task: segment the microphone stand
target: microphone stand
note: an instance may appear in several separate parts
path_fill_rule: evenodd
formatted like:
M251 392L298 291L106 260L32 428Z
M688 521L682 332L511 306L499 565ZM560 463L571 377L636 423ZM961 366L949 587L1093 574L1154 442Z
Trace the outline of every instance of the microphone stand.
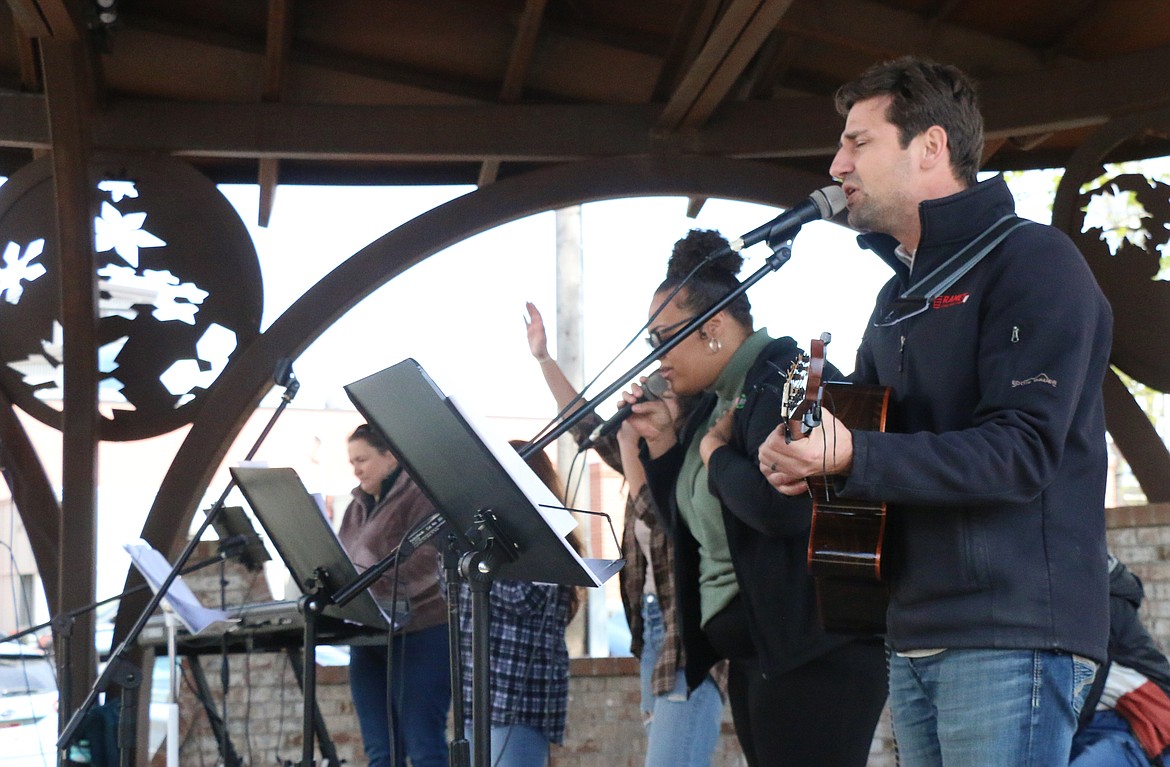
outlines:
M708 309L693 319L677 333L620 376L617 380L567 416L543 436L528 443L519 451L521 456L526 459L543 449L591 413L597 405L625 387L637 374L668 353L695 331L769 273L779 270L791 257L791 238L779 242L767 241L773 252L764 265ZM790 237L796 234L791 232Z
M115 652L111 653L109 662L91 688L82 704L75 710L57 740L58 752L70 746L83 720L95 703L99 694L105 691L117 675L117 684L124 688L124 699L141 684L141 672L127 660L129 649L135 645L149 618L159 606L171 585L190 558L203 535L216 518L236 483L232 478L197 530L192 536L167 575ZM244 459L248 461L252 459L280 416L299 390L300 383L292 373L291 362L286 358L279 361L274 378L276 385L286 387L280 403ZM133 715L127 721L119 721L118 745L121 767L130 767L132 762L130 758L135 744ZM123 714L126 714L126 701L123 700Z

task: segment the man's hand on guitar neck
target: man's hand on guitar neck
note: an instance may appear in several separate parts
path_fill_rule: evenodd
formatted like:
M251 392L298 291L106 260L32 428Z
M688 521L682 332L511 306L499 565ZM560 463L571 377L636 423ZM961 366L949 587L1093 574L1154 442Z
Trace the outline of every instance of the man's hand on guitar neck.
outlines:
M807 492L806 477L823 474L848 474L852 465L853 449L852 435L848 428L825 408L822 413L822 424L808 434L806 438L789 441L783 422L765 439L758 452L759 467L768 482L782 494L792 496Z

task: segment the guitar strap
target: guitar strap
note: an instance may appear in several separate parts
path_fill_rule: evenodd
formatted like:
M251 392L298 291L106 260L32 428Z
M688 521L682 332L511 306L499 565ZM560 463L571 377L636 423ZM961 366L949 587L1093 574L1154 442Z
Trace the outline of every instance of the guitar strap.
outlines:
M931 307L933 301L975 266L1013 231L1030 222L1012 213L1004 216L955 254L911 286L893 301L892 307L883 320L875 324L883 327L895 324L925 311Z

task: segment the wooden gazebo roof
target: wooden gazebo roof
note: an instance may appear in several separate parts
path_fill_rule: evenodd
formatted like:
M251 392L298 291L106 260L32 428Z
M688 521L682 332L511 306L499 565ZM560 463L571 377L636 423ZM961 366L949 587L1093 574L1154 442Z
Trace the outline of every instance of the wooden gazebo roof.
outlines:
M10 0L0 22L0 82L5 88L0 116L1 170L13 170L53 143L46 106L68 98L93 103L75 128L97 148L164 152L182 156L216 181L261 182L269 199L276 183L486 183L552 163L611 156L671 153L755 159L824 173L840 127L827 96L871 62L910 52L957 64L982 81L989 137L988 168L1060 167L1091 131L1111 119L1170 105L1170 6L1136 0L979 0L459 0L329 0L325 2L206 0ZM86 53L63 73L38 54L38 47L68 39L83 40ZM1170 152L1164 137L1140 136L1115 154L1130 157Z

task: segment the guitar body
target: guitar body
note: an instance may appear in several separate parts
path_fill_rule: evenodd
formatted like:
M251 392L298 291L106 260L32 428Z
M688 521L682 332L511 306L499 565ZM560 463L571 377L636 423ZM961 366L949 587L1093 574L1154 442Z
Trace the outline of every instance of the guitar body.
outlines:
M888 589L882 578L882 550L886 521L886 504L839 498L833 490L840 477L836 475L818 475L807 478L813 501L813 512L808 555L810 573L815 577L819 610L823 626L828 630L852 633L885 633ZM850 429L882 432L885 428L890 392L887 387L857 385L845 383L824 383L821 403Z

